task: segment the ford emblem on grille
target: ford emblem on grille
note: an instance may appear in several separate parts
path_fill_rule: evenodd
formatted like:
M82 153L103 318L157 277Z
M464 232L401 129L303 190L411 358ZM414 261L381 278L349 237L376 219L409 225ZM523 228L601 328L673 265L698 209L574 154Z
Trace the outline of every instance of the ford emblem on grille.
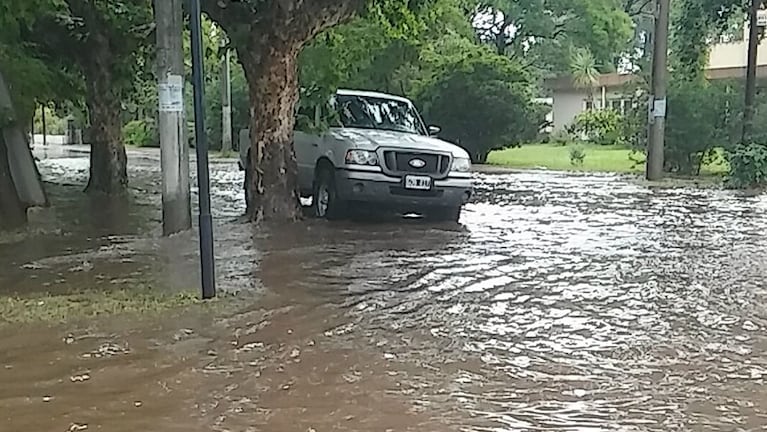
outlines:
M412 159L408 162L411 167L419 169L424 167L427 164L424 160L416 158L415 158L413 159Z

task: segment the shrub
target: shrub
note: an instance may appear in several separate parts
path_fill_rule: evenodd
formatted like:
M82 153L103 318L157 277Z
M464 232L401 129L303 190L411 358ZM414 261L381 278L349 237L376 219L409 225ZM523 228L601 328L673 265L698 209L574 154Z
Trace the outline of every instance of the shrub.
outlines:
M417 98L426 117L442 127L441 137L460 145L468 151L475 163L484 163L490 151L501 149L536 139L550 107L532 102L532 85L526 69L516 61L504 56L500 56L485 47L475 47L472 55L462 56L443 66L436 74L435 78L421 88Z
M729 157L730 170L726 184L732 188L746 188L759 187L767 185L767 146L753 143L745 145L738 145L730 152Z
M586 155L584 149L580 146L572 146L569 151L570 162L572 166L579 167L583 166Z
M575 141L575 138L566 130L560 130L553 133L550 138L550 142L555 145L560 146L564 146L571 143Z
M601 145L624 145L626 140L623 134L623 118L621 114L613 110L593 110L583 112L576 117L573 126L575 133L584 137L585 140Z
M122 131L124 143L126 145L140 147L155 147L159 146L159 142L156 129L153 122L145 120L132 120L124 125Z

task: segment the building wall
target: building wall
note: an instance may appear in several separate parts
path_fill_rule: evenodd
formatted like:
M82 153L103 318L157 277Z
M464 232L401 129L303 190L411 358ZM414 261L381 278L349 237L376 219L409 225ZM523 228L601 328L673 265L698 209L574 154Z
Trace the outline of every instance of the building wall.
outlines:
M739 40L714 44L711 46L711 50L709 58L709 68L713 69L722 68L743 67L747 66L748 38L748 29L746 24L742 37L738 38ZM761 40L758 51L757 65L767 65L767 38Z
M554 132L562 131L567 126L571 124L576 116L584 110L584 101L587 97L587 92L583 91L556 91L553 95L552 111L553 129Z
M584 90L556 90L553 95L552 109L553 127L554 132L561 131L573 123L576 117L586 109L586 101L589 99L588 92ZM620 109L621 101L623 101L623 109L627 109L630 102L620 89L595 89L593 96L596 102L595 109L602 109L602 98L604 97L606 106ZM618 101L615 105L612 101Z
M747 65L747 41L739 41L737 42L717 44L712 46L709 59L709 68L714 69L720 68L743 67ZM761 42L759 48L757 62L758 65L767 65L767 39Z

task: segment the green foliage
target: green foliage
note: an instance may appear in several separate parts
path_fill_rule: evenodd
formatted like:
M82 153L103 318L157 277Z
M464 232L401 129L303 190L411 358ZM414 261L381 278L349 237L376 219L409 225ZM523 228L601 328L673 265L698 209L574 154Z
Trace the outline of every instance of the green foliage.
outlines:
M568 144L572 143L576 140L571 133L565 130L560 130L555 132L550 136L549 140L552 144L560 146L564 146Z
M8 83L18 120L25 125L31 120L37 101L61 102L68 99L76 99L81 87L68 69L57 59L48 57L43 50L28 37L31 28L41 13L59 13L63 8L60 0L5 0L0 6L0 68Z
M479 0L473 10L473 17L479 24L477 30L479 39L492 45L498 53L521 59L545 72L561 73L569 71L568 55L571 47L589 47L603 71L613 70L617 56L629 48L633 34L631 21L620 0L559 0L551 1L529 0Z
M703 79L703 71L707 63L709 51L708 43L712 38L714 39L725 30L733 17L739 16L744 20L748 2L741 0L679 0L672 3L671 51L674 55L672 57L672 63L680 79Z
M598 83L599 77L599 73L595 58L588 48L572 48L570 55L570 72L573 78L574 84L580 88L588 89L590 93Z
M726 183L729 187L742 189L749 188L764 187L767 183L767 147L763 144L749 143L751 144L737 145L728 155L730 170Z
M586 155L584 149L580 146L574 146L569 148L569 156L571 165L575 167L582 167L584 163Z
M222 100L221 96L223 81L220 66L205 85L206 100L204 113L207 139L211 149L220 149L222 142ZM233 145L236 145L238 130L249 127L249 99L247 83L241 65L233 62L231 66L232 129ZM216 64L220 65L221 59ZM192 106L191 100L188 105Z
M710 163L719 155L716 148L727 148L737 141L741 127L742 100L740 91L734 91L725 84L712 84L702 81L673 80L669 88L666 136L666 150L665 155L666 171L683 174L699 174L701 165Z
M154 123L146 120L134 120L125 124L122 131L123 135L123 140L126 145L138 147L158 147L159 145L158 133Z
M47 107L42 107L35 112L34 123L34 132L42 134L43 130L42 114L42 110L45 110L46 118L46 133L50 135L63 135L66 131L66 119L62 117L54 110L46 106Z
M545 111L531 102L531 87L528 74L519 64L506 57L500 56L483 47L477 47L469 55L445 66L432 82L423 87L417 100L421 102L425 117L442 125L442 137L460 145L470 153L475 162L484 163L489 152L535 139L544 120Z
M622 125L624 121L622 115L614 110L606 109L602 110L595 110L585 111L579 114L575 119L573 126L574 132L584 137L585 140L600 145L625 145L626 141Z

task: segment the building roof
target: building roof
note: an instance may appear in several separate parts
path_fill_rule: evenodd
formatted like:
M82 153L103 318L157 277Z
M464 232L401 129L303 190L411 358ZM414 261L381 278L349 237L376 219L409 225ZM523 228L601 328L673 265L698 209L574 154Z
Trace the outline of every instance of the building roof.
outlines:
M707 78L712 80L725 79L745 79L746 73L746 67L729 67L727 68L706 69L705 73ZM757 68L757 78L767 78L767 65L759 65Z
M639 78L637 75L631 74L608 73L599 75L598 80L594 87L597 88L603 87L610 88L620 87L630 83ZM746 67L729 67L727 68L710 68L705 71L705 77L711 80L730 79L745 79L746 71ZM563 76L544 81L544 86L549 89L554 90L576 90L578 87L570 76ZM757 78L767 78L767 65L759 65L757 68Z
M631 82L638 77L632 74L608 73L599 75L596 83L594 87L619 87ZM544 87L554 90L559 90L578 89L571 76L563 76L555 78L544 80Z

